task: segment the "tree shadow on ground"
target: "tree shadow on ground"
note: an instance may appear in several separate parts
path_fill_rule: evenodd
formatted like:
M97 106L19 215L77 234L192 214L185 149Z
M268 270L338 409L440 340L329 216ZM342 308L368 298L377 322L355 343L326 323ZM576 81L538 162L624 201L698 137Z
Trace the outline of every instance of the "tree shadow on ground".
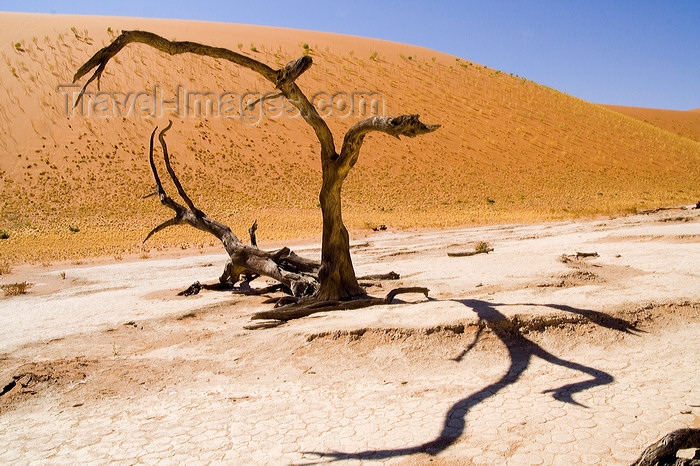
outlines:
M352 453L342 452L305 452L321 456L320 460L326 462L355 459L364 460L387 459L421 453L436 455L453 445L465 432L467 415L472 408L509 386L517 382L529 366L532 359L538 357L552 364L587 374L592 378L543 391L551 394L554 398L562 402L587 408L572 398L575 394L592 388L612 383L615 379L606 372L581 364L559 358L525 337L515 325L508 325L509 321L505 315L498 311L496 307L509 305L470 299L454 300L473 310L478 315L481 325L473 342L454 360L458 362L476 345L482 333L483 328L488 327L494 335L500 339L506 347L510 361L509 369L499 380L456 402L446 413L441 431L437 438L416 446L396 449L369 450ZM631 334L639 331L635 326L624 320L595 311L575 308L569 306L550 304L552 305L539 305L579 315L603 327Z

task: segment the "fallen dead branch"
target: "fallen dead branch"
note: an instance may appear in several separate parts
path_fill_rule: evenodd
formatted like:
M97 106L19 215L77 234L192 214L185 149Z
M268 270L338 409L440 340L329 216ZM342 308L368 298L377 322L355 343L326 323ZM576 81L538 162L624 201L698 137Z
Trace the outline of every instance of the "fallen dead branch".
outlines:
M560 261L565 264L570 262L574 259L578 259L592 257L599 257L599 254L596 252L587 253L589 252L577 252L574 254L562 254L560 257Z
M479 254L486 254L493 251L494 249L490 247L489 248L473 250L473 251L450 252L446 254L450 257L464 257L473 256Z
M383 274L372 274L359 277L358 276L358 280L365 280L369 281L374 280L396 280L400 279L400 275L393 271Z
M677 208L671 207L659 207L659 208L644 210L638 213L641 215L648 215L656 213L663 211L671 210L675 210Z
M680 429L670 433L645 449L641 456L631 466L652 466L656 465L695 466L700 465L700 429L687 428L685 429ZM677 458L677 452L680 450L696 448L694 459Z
M366 288L377 287L382 287L382 284L379 282L373 282L359 281L360 286L366 289Z

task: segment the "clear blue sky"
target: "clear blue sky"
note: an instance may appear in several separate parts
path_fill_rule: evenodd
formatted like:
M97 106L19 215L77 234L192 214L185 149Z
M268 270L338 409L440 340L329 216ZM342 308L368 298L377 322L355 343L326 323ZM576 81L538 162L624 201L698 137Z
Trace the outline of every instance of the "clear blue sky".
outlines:
M530 79L581 98L597 103L688 110L700 107L700 0L635 1L621 0L522 0L502 1L480 0L446 1L370 1L218 0L178 0L151 2L143 0L90 1L82 0L67 2L42 0L21 2L0 0L0 10L34 12L190 19L275 26L341 33L389 40L418 45L451 54Z

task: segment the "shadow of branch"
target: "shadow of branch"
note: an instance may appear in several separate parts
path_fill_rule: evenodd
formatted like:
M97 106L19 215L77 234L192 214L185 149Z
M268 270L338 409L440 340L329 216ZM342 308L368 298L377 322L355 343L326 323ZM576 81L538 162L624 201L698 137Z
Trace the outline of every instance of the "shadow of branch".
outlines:
M499 380L456 402L445 415L441 432L435 439L412 447L392 449L368 450L351 453L335 451L329 452L304 452L319 456L319 462L330 462L355 459L364 460L378 460L424 453L435 455L445 450L457 441L464 433L466 426L466 417L470 410L485 400L495 395L506 387L517 382L528 367L533 357L538 357L549 363L589 375L590 379L543 391L543 393L551 393L553 398L562 402L585 408L586 406L574 400L573 396L577 393L599 386L611 384L615 379L606 372L578 363L562 359L550 353L524 336L515 328L499 324L507 321L507 317L496 308L508 305L470 299L454 301L473 310L479 317L480 323L489 324L489 328L505 345L511 363L506 372ZM640 333L638 329L628 322L596 311L574 308L569 306L549 304L544 306L580 315L601 326L626 333ZM479 340L486 325L480 325L473 342L453 360L459 363L468 352L474 348Z

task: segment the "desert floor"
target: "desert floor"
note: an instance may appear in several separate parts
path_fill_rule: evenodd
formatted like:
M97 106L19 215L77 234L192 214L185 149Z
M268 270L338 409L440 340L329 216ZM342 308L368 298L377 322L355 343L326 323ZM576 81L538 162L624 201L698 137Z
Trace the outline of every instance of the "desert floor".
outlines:
M379 297L395 286L428 286L431 296L401 295L402 303L366 309L319 314L273 328L250 330L250 314L268 307L260 298L205 291L191 298L175 295L196 280L215 282L227 259L221 252L82 265L18 266L1 283L28 281L35 284L27 295L0 298L0 422L0 463L67 463L72 462L306 464L331 461L358 462L371 460L407 464L630 464L648 444L676 428L700 425L700 209L671 209L642 215L575 222L506 225L464 229L380 232L353 238L354 261L359 275L396 271L402 279L373 284L368 291ZM495 247L493 253L449 258L446 252L468 249L482 240ZM318 257L316 245L290 245L303 256ZM577 252L597 252L597 257L575 257Z

